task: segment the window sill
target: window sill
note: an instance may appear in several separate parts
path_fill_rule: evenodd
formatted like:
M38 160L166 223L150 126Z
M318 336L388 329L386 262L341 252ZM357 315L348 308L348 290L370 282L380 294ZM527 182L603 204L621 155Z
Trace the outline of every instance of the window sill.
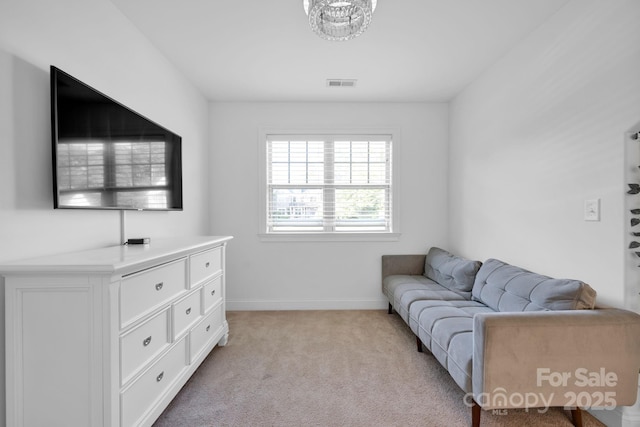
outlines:
M262 233L258 234L260 241L265 242L385 242L398 241L402 233Z

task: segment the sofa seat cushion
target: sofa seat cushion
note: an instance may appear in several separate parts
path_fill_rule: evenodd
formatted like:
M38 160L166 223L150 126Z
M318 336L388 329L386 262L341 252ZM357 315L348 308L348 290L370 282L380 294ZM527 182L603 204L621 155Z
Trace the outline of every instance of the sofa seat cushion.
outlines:
M596 292L588 285L578 280L564 279L555 279L514 266L495 259L489 259L483 264L478 272L472 291L473 299L481 302L496 311L509 312L556 310L589 309L593 308L595 304Z
M447 288L443 287L437 283L421 275L392 275L385 278L383 282L383 288L385 296L394 307L399 303L402 296L405 292L413 290L421 290L437 292L450 292ZM468 300L471 300L471 292L455 292L450 295L459 295Z
M415 335L420 336L419 329L420 316L424 312L422 311L436 309L430 313L442 313L443 311L449 314L453 313L458 317L473 317L476 313L495 312L480 302L468 300L433 300L423 300L415 301L411 306L409 311L408 324L410 328ZM429 323L425 323L423 326L430 335L433 325ZM437 318L424 316L423 322L430 322L428 319L437 320ZM429 339L425 344L430 351L431 349L431 344Z
M428 278L453 291L462 292L470 292L474 284L475 277L481 265L480 261L475 261L456 256L442 249L433 246L426 255L424 275Z
M388 300L395 306L394 297L396 291L399 286L408 287L412 289L434 289L441 288L438 284L422 275L391 275L384 278L383 283L383 291Z
M447 301L470 301L470 293L455 292L440 286L435 289L411 289L400 287L397 289L394 307L403 320L409 325L409 314L411 305L416 302L424 300Z
M491 309L476 301L446 301L424 300L414 302L410 309L410 325L418 337L440 363L447 369L454 380L465 392L470 392L472 388L473 344L473 315L482 312L494 312Z
M392 305L404 320L408 323L408 313L410 305L415 301L424 299L447 300L470 300L471 296L471 292L460 292L452 291L429 279L423 276L411 275L392 275L385 278L383 282L383 288L385 294Z

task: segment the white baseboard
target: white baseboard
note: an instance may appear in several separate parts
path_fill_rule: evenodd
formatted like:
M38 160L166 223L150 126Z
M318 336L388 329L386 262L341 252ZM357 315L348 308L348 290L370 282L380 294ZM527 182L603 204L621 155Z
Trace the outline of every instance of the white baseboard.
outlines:
M378 300L232 300L228 299L226 302L226 311L270 311L279 310L283 311L290 310L375 310L387 308L387 301L382 299Z
M611 410L599 409L590 409L588 412L608 427L640 427L640 376L639 378L639 386L638 395L639 397L634 405L630 406L619 406Z
M640 427L640 414L630 413L631 412L629 407L616 407L615 409L609 410L599 409L601 410L591 409L588 412L608 427Z
M622 407L617 407L614 409L609 410L601 409L589 409L588 412L608 427L622 427Z
M630 414L624 413L627 411L623 411L622 420L622 427L640 427L640 415L636 413L634 414Z

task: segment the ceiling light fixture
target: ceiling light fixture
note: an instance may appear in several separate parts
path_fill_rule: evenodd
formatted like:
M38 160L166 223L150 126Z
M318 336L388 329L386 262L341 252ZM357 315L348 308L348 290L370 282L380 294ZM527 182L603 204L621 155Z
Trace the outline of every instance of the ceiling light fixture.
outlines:
M303 0L304 9L309 18L309 22L312 29L317 35L326 40L337 41L343 41L352 39L363 33L370 24L373 12L377 4L377 0Z

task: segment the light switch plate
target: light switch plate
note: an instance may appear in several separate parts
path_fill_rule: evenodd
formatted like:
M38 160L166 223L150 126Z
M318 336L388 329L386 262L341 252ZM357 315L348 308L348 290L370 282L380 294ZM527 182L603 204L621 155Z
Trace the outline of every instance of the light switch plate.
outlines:
M588 199L590 200L585 200L584 205L584 221L600 221L600 199Z

